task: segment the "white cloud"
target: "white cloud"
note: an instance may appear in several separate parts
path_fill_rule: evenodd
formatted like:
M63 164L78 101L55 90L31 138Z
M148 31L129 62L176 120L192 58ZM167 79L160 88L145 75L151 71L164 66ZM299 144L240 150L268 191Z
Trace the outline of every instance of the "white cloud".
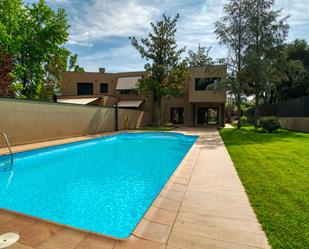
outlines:
M290 0L281 0L276 2L276 6L279 8L283 8L282 12L284 16L289 15L291 16L288 20L290 26L301 25L309 25L309 16L308 18L309 10L309 1L307 0L296 0L298 1Z
M98 67L106 67L108 72L131 71L143 70L143 65L144 65L143 61L140 57L136 50L129 44L124 46L112 48L111 49L94 52L86 56L79 58L79 63L83 66L85 66L88 71L98 71Z
M214 32L214 22L222 16L222 10L224 5L228 0L136 0L101 0L83 1L55 0L48 0L58 6L65 7L69 14L71 27L69 44L76 45L77 51L84 49L81 47L92 47L92 54L79 57L79 63L88 70L93 71L97 71L98 67L105 66L108 71L141 70L143 67L144 61L140 59L138 52L132 48L129 41L125 42L128 36L146 37L150 29L150 22L156 21L163 13L172 16L180 12L180 19L178 25L177 38L179 46L185 46L189 49L195 49L199 43L204 46L212 47L210 54L214 58L219 58L226 57L227 53L225 48L219 46ZM291 15L288 21L291 26L289 41L297 37L309 39L303 35L309 32L309 14L308 0L276 0L276 9L283 8L283 15ZM110 49L110 42L116 39L123 42L116 42ZM104 47L104 41L109 40L109 48ZM102 46L99 45L102 40Z
M70 42L77 44L86 42L90 43L93 41L110 37L127 37L133 34L136 35L142 35L148 30L149 24L156 16L159 12L159 10L149 4L144 4L138 3L134 0L116 0L118 1L109 0L103 1L97 0L90 3L83 2L79 7L71 10L71 26L72 24L71 34L69 38Z

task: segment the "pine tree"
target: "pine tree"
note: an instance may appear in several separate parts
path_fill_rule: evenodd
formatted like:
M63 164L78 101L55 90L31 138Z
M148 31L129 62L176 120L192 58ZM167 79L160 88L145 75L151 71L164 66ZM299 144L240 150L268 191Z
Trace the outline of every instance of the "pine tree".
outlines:
M185 50L185 48L178 49L175 35L177 30L176 25L179 18L178 14L173 18L163 15L163 19L151 24L152 31L147 38L144 38L139 41L134 37L129 38L133 47L135 47L140 54L142 58L146 58L149 62L145 64L145 69L147 73L145 77L139 81L137 88L137 92L146 96L153 95L156 106L155 118L159 126L162 126L162 100L171 96L180 97L184 95L184 81L189 78L189 73L188 73L186 60L182 60L181 56Z

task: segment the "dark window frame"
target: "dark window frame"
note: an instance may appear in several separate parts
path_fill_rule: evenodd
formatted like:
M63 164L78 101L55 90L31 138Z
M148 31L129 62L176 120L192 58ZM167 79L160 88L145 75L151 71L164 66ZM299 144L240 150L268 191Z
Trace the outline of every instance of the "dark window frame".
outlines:
M108 83L100 83L100 93L108 93Z
M93 95L94 85L93 83L89 82L78 82L77 85L77 95ZM89 89L86 89L86 87L89 87Z

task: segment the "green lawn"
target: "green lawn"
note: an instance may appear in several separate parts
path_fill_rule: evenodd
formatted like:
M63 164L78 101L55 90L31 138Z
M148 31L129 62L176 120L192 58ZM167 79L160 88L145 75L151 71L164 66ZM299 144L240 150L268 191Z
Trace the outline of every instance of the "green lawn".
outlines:
M223 129L219 131L221 135L232 159L258 218L262 225L271 245L275 249L280 248L309 249L309 134L289 131L281 130L273 134L262 133L254 131L253 127L245 127L240 130L232 129Z

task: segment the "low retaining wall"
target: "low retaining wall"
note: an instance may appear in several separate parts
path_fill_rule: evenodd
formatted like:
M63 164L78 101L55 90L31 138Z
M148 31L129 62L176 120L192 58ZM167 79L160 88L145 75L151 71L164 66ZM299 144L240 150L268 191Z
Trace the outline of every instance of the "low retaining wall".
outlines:
M0 98L0 132L6 133L12 145L36 142L68 137L114 131L115 129L115 109L108 107L87 106L68 104L54 103L34 101ZM124 120L127 116L130 130L149 124L150 118L149 113L140 110L124 109L118 109L118 119L119 129L124 129ZM0 139L0 146L4 145L3 139Z
M282 128L291 130L305 132L309 132L309 117L278 117L280 123Z

